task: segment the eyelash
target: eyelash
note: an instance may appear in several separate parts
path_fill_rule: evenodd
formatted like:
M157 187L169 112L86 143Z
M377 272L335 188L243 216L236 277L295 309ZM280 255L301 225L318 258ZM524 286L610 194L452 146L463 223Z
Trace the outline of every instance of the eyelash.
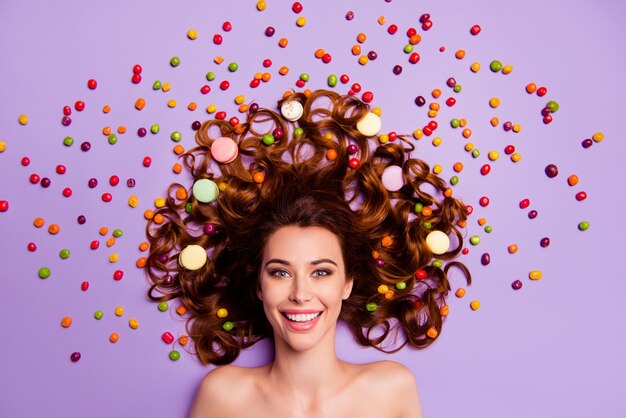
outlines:
M286 277L282 275L276 275L281 272L287 273L285 270L281 269L273 269L271 270L270 271L270 275L276 277ZM319 269L314 272L315 273L322 272L325 274L321 275L317 275L317 277L324 277L328 276L332 274L332 272L326 269Z

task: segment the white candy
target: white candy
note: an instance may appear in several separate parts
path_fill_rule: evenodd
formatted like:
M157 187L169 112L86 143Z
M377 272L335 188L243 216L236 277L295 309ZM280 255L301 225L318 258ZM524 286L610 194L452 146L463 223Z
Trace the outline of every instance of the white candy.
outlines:
M379 116L371 112L366 114L363 118L358 121L356 125L357 130L364 136L371 137L377 135L380 131L382 126L382 122Z
M203 267L207 260L207 255L205 249L201 246L192 244L184 248L179 255L178 260L179 264L183 267L188 270L197 270Z
M429 233L426 238L426 243L431 250L433 254L438 255L443 254L447 252L450 246L450 239L445 233L441 231L436 230Z
M400 166L392 165L384 170L381 177L382 178L382 182L386 189L390 191L397 191L404 186L404 180L402 174L402 169Z
M281 113L284 118L290 121L296 121L302 116L303 112L303 107L301 103L297 101L293 100L292 101L288 101L284 103L281 107Z

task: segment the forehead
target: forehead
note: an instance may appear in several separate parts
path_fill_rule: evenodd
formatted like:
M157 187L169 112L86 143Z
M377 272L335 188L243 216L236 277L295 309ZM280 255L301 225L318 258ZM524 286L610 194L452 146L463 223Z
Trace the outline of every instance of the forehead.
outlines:
M323 258L331 258L338 262L342 262L342 250L339 238L333 233L325 228L315 226L311 227L286 226L280 228L273 233L269 238L264 249L264 259L274 258L275 257L295 261L301 260L306 261Z

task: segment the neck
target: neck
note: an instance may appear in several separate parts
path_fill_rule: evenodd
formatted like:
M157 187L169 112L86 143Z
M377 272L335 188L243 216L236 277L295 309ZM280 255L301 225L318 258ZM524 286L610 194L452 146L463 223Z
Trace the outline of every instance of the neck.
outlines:
M275 338L275 359L268 372L271 385L292 394L299 394L309 397L335 391L340 381L339 377L344 370L343 362L337 358L335 348L335 329L333 328L311 349L304 351L295 351L283 338Z

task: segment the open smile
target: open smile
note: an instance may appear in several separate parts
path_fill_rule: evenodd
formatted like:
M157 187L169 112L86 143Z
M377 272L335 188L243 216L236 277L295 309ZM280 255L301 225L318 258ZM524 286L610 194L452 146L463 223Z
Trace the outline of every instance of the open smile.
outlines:
M288 327L295 331L304 332L312 330L316 325L323 313L323 311L316 314L288 314L284 312L281 312L281 316Z

